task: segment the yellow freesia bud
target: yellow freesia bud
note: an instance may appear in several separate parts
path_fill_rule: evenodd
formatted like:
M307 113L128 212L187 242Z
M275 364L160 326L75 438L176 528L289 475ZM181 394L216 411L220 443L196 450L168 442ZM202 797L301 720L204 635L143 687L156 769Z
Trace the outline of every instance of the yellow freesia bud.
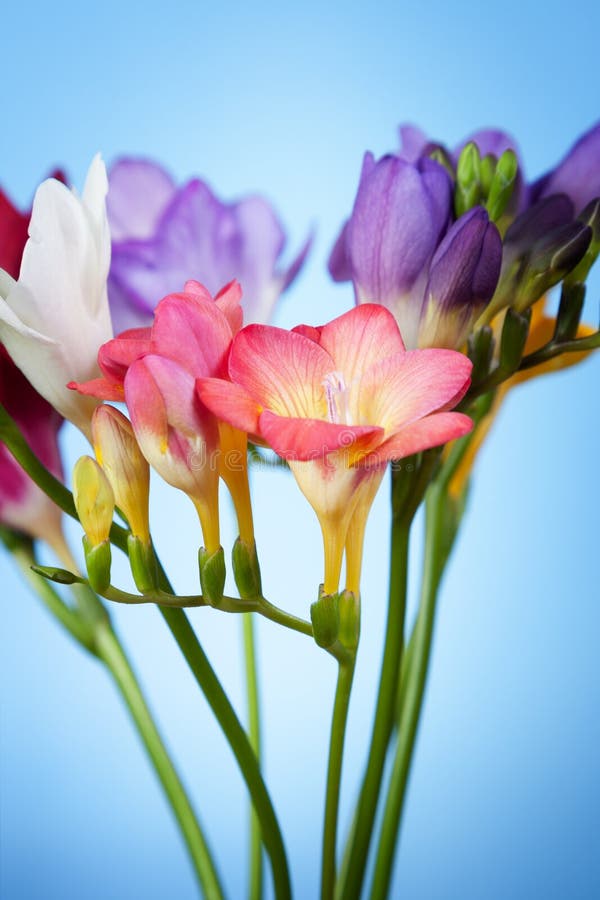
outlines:
M95 460L88 456L83 456L76 463L73 472L73 492L76 509L90 546L96 547L107 541L112 523L115 504L114 494L110 484L104 472Z
M149 465L142 454L129 421L122 413L111 405L100 405L95 411L92 420L92 432L94 448L97 460L107 477L114 493L116 504L127 518L132 534L145 544L149 544Z

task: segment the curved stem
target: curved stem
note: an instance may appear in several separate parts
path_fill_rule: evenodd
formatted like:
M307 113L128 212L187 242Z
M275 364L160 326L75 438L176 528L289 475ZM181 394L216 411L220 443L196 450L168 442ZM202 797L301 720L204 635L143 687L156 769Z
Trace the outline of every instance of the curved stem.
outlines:
M352 653L350 659L339 663L337 683L332 720L329 754L322 851L321 900L333 900L336 875L336 854L339 801L344 742L351 690L355 666L355 653Z
M248 730L251 745L260 764L261 740L259 705L259 693L256 660L256 650L253 618L250 614L243 614L243 629L248 712ZM250 814L250 845L249 900L261 900L263 889L262 852L262 844L259 819L252 808Z
M378 696L367 767L358 803L350 849L346 855L347 863L339 889L339 895L346 900L356 900L360 896L377 806L390 734L393 727L398 678L401 663L406 602L406 585L410 520L395 518L392 525L390 570L390 594L384 652L380 677Z
M257 760L245 731L206 656L183 610L171 608L160 608L161 613L179 646L193 674L201 688L227 739L237 761L252 798L253 805L260 822L263 841L271 862L276 900L291 900L291 890L287 860L280 828L267 790L261 775Z
M130 664L111 626L105 625L98 628L95 641L98 654L109 670L125 702L165 792L186 843L205 897L209 900L222 900L224 894L205 838L185 790L157 729Z
M388 895L393 866L397 835L402 813L410 768L423 702L430 657L438 589L444 564L443 508L446 494L437 484L429 489L426 501L426 527L424 572L420 607L415 631L412 664L408 672L402 712L400 718L398 739L384 812L371 892L371 900L384 900Z

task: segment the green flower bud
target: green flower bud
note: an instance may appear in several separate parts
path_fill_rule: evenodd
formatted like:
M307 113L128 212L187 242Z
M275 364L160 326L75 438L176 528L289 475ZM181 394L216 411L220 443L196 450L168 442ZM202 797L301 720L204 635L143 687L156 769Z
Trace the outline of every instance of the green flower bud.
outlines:
M313 627L314 639L318 646L325 648L332 646L338 638L339 626L338 594L324 594L321 587L318 600L311 605L311 619Z
M98 544L94 544L84 535L83 542L89 584L96 593L103 594L110 585L111 573L111 549L110 542L106 540Z
M204 598L211 606L218 606L223 597L226 574L226 570L224 552L222 546L212 553L201 547L198 555L201 590Z
M238 537L233 547L232 554L232 561L234 576L241 599L254 599L262 596L262 585L260 568L256 549L256 545L254 541L250 544Z
M347 650L356 651L359 642L360 628L360 597L353 592L345 590L339 596L338 601L339 623L339 641Z
M486 207L491 220L496 222L500 219L507 207L513 194L518 173L518 160L515 152L509 149L503 153L498 162L487 195Z
M458 160L456 172L456 184L454 201L456 216L459 217L474 206L478 204L481 198L481 184L480 179L481 163L479 151L475 143L470 142L463 149Z

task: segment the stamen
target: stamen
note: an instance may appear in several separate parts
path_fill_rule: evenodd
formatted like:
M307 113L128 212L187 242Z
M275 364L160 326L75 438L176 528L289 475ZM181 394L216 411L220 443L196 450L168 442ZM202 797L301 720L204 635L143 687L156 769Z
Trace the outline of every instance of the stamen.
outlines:
M348 397L348 390L343 375L339 372L335 371L328 374L322 382L324 388L327 405L327 413L329 421L335 424L342 424L351 425Z

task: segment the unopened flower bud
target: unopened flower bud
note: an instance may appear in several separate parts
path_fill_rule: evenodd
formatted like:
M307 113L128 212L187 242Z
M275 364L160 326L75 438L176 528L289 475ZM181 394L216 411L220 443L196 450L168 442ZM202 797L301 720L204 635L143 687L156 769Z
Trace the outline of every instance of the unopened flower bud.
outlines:
M481 183L480 179L481 161L478 148L475 143L471 142L465 146L460 155L457 163L454 202L456 214L458 218L480 202L481 196Z
M148 513L149 497L149 466L139 447L130 422L121 412L109 405L104 404L97 408L92 419L92 431L95 454L110 483L114 493L116 504L126 517L132 533L146 544L150 542Z
M112 524L115 502L114 493L107 477L96 461L88 456L83 456L76 463L73 472L73 495L77 513L91 547L97 546L108 540L110 529Z
M497 163L487 194L486 208L492 221L497 222L506 210L514 191L518 174L518 160L515 152L509 149L504 152Z
M338 594L328 594L324 593L321 586L319 593L319 599L311 605L310 611L313 628L314 639L318 646L325 648L332 646L338 637L340 623L339 619Z
M238 538L233 546L232 555L232 562L234 575L237 588L242 599L252 599L262 596L262 586L260 569L255 542L249 543Z
M223 548L219 546L218 550L211 553L204 548L200 548L198 557L201 588L204 599L211 605L216 606L222 601L224 590L226 574L225 562Z

